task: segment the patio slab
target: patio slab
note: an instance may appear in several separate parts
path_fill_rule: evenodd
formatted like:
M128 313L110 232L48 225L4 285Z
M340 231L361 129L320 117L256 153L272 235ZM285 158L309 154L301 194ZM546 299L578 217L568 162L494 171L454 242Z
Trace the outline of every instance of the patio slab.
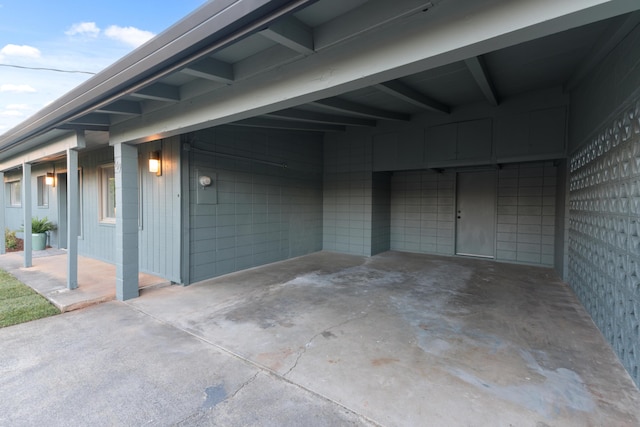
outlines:
M112 425L211 426L331 426L335 425L390 426L640 426L640 393L569 287L550 269L469 259L389 252L368 258L321 252L190 285L146 288L139 298L122 302L114 301L0 330L3 356L0 360L0 425L25 426Z
M80 256L78 258L78 288L73 290L67 288L67 252L59 249L49 249L41 251L33 251L32 260L33 266L28 268L23 267L23 252L14 252L0 255L0 269L7 271L45 297L63 312L72 311L94 304L115 300L115 285L116 269L114 265L94 259ZM150 274L140 273L139 278L139 288L145 288L151 286L161 286L170 284L167 280Z

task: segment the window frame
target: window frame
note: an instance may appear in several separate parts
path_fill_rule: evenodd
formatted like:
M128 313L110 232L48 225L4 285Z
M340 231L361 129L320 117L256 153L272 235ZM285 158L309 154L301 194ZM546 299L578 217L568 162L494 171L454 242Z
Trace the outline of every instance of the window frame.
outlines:
M42 208L49 208L49 188L50 186L46 184L46 175L36 176L37 198L37 207Z
M13 207L17 208L22 207L22 196L21 179L16 179L6 182L7 188L7 207ZM17 193L15 193L15 187L17 187Z
M99 165L99 172L98 181L99 189L98 193L99 203L99 222L103 224L115 224L116 220L116 210L115 177L115 166L114 163ZM112 195L111 203L113 206L113 215L110 217L110 204L107 198ZM110 182L112 179L112 185Z

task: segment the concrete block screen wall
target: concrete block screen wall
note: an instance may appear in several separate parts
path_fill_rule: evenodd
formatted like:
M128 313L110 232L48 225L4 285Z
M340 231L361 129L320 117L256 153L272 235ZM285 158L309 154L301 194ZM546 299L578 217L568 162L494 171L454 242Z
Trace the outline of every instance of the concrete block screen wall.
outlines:
M571 157L570 168L569 281L599 328L611 344L636 383L640 384L640 169L640 97L627 106L625 110L600 129L590 142Z

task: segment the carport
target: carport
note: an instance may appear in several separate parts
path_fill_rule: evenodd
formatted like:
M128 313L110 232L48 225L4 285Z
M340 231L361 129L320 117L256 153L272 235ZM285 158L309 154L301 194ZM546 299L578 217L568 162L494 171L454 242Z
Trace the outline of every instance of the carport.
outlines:
M510 263L555 270L574 290L637 384L638 380L638 272L638 151L640 128L638 3L630 0L460 1L247 1L209 2L159 36L42 111L27 124L0 137L0 147L22 165L25 178L33 157L24 153L69 130L79 138L89 132L108 132L108 139L86 148L86 172L113 162L117 212L113 212L113 230L98 237L114 244L108 256L117 266L117 297L123 301L138 296L138 274L141 269L185 285L258 266L322 251L386 260L412 294L420 283L404 280L401 266L413 258L384 257L388 251L450 256L437 262L505 269L508 274L520 275ZM457 327L426 318L402 326L440 332L423 351L427 357ZM470 286L464 269L453 268L447 290L434 288L436 302L460 286ZM457 381L492 387L491 382L457 365ZM518 360L534 372L544 368L529 351L514 346ZM161 158L162 170L149 175L144 161ZM106 256L87 242L88 255ZM480 264L473 258L489 259L506 264ZM500 298L518 298L506 286ZM395 301L409 311L413 305L401 298ZM489 288L479 286L477 298ZM380 356L383 366L392 357Z

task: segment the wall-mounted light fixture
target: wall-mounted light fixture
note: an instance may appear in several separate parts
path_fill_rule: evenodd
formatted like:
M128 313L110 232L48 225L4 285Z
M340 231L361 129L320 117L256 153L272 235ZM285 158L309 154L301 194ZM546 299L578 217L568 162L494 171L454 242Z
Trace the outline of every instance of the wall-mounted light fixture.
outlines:
M55 186L55 174L52 172L47 172L47 173L45 177L45 184L49 186Z
M161 156L161 152L159 151L153 151L149 153L149 172L157 174L155 175L157 176L161 176L162 174Z

